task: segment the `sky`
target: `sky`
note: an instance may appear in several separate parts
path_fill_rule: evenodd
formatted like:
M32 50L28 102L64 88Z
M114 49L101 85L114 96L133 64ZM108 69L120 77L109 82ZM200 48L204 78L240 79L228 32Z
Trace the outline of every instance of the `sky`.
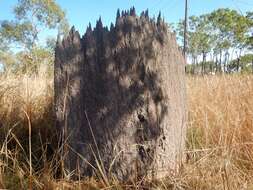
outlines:
M115 22L116 13L117 9L124 10L128 9L133 6L136 8L137 14L146 9L149 9L149 16L158 15L159 11L160 11L168 23L174 23L178 21L183 18L184 14L184 4L185 0L71 0L55 0L62 8L66 12L67 18L71 26L74 25L76 29L78 29L81 34L83 34L89 22L94 26L97 19L101 16L104 25L110 25L111 22ZM244 13L247 11L253 10L253 0L189 0L189 15L199 15L210 12L213 10L220 8L231 8ZM12 10L14 6L17 2L17 0L0 0L0 20L11 19L13 18L13 14ZM56 35L55 33L45 30L42 34L42 39L49 35Z

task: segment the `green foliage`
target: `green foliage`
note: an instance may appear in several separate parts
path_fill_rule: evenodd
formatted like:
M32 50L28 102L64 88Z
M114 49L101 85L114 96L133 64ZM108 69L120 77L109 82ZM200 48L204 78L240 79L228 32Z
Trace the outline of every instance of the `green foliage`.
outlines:
M0 61L1 65L0 70L1 72L1 70L5 72L8 71L12 71L16 70L17 66L18 67L16 58L14 54L10 52L6 51L0 51Z
M52 37L48 37L46 40L46 48L51 51L53 52L55 48L56 44L56 38Z
M34 38L34 34L35 32L33 27L31 23L29 22L18 23L17 21L6 21L8 20L1 22L1 27L0 31L2 36L5 38L8 43L9 44L14 42L18 42L18 43L27 47L31 47L32 46L35 39Z
M209 15L209 19L212 23L213 31L217 33L218 37L217 46L222 49L227 49L231 47L240 48L244 47L245 45L246 39L248 38L249 24L249 20L246 16L242 15L236 11L235 10L225 9L219 9L215 11L214 11Z
M11 20L4 20L0 22L0 69L6 71L11 71L15 72L19 71L26 72L38 72L38 69L41 64L53 64L53 54L55 43L55 39L52 38L47 40L46 47L42 47L39 43L39 33L44 30L57 29L60 35L65 35L69 29L69 25L65 16L65 13L57 3L53 0L18 0L18 1L14 9L14 13L15 19ZM9 50L15 50L16 55L10 52L12 51L6 51Z
M48 69L53 67L54 58L54 54L52 50L48 48L39 47L35 47L29 51L21 51L15 54L14 54L10 52L6 52L0 51L0 63L2 63L1 67L0 67L3 72L12 72L16 73L20 72L22 73L33 74L39 72L39 68L43 65L47 65ZM53 72L51 68L49 72Z
M18 2L14 9L15 20L5 20L1 22L0 33L2 38L8 41L8 43L17 43L26 49L31 49L35 46L38 39L38 35L42 30L49 29L53 29L57 28L60 33L63 34L68 30L68 25L64 12L60 7L54 0L18 0Z
M39 67L44 64L51 66L53 65L54 60L54 56L53 52L48 49L47 49L40 47L35 47L28 52L24 51L18 53L16 56L19 63L18 71L29 74L37 73L39 71Z
M5 51L8 49L6 40L2 34L1 32L0 35L0 51L6 50Z
M249 33L250 34L252 35L249 35L246 41L246 45L247 44L249 49L253 49L253 12L247 12L246 18L248 19Z
M236 70L240 68L241 72L246 73L251 73L253 70L253 54L247 54L245 55L244 55L239 58L241 60L236 59L232 60L228 66L230 70Z
M36 18L36 23L43 24L50 28L55 28L56 25L64 18L65 14L57 4L52 0L48 1L49 0L19 0L17 5L14 10L15 15L18 20L27 20L31 21L30 17Z
M212 46L213 37L210 32L210 28L208 24L208 19L206 15L203 15L199 17L190 17L190 29L191 29L189 33L189 43L191 48L188 50L191 52L200 53L206 53L210 51Z
M244 52L248 49L253 49L253 13L249 12L243 15L234 10L228 9L219 9L212 12L208 14L204 14L199 16L193 16L189 17L188 38L188 54L192 59L192 67L187 69L191 71L191 73L195 73L195 67L198 71L200 66L203 74L207 69L213 71L217 71L230 72L229 69L231 69L231 63L228 68L228 65L232 56L234 55L229 55L235 51L237 56L239 58L243 52ZM179 40L183 40L184 29L183 25L185 21L180 21L178 25L176 30L178 33ZM211 65L207 63L207 57L209 54L209 61L213 63ZM242 59L238 59L240 63L241 60Z

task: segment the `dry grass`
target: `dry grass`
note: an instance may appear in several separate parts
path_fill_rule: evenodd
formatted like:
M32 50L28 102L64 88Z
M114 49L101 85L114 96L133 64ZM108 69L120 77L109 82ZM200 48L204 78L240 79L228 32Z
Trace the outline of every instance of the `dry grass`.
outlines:
M195 189L253 189L253 137L253 76L245 75L230 75L228 76L217 76L195 77L188 78L188 100L189 106L188 143L188 163L186 166L186 182Z
M187 158L187 162L182 169L181 173L176 176L151 184L147 184L148 187L153 186L153 189L221 189L226 190L249 189L253 189L253 76L247 75L230 75L226 76L187 77L187 82L189 121L188 126L187 148L186 152ZM48 153L50 149L48 146L52 141L51 129L53 125L52 106L52 100L53 96L52 87L52 79L48 77L43 67L39 76L33 76L15 75L7 74L0 77L0 188L19 189L27 189L29 186L29 175L32 171L32 186L41 189L106 189L104 185L92 179L74 182L70 182L66 180L55 181L54 176L57 166L56 160L57 155L52 153ZM133 186L123 187L118 184L117 181L113 181L108 189L140 189L138 184L133 184ZM31 137L32 141L32 157L33 161L31 170L29 163L29 120L31 125L32 131Z

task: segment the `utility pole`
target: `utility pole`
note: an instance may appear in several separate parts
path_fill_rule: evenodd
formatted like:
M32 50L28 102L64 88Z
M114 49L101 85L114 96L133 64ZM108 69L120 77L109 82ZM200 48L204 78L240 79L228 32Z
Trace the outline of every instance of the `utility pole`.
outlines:
M188 30L187 32L188 26L187 28L188 22L188 0L185 0L185 13L184 28L184 41L183 54L186 60L187 52L187 36Z

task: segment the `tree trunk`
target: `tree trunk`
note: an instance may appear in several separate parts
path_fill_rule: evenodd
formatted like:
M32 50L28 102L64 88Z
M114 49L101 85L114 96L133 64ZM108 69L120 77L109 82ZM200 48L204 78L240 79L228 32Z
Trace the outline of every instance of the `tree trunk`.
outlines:
M221 74L222 70L222 50L220 50L220 56L219 67L219 71Z
M204 64L205 56L203 51L202 54L202 58L201 69L201 73L203 76L204 72Z
M236 69L238 73L239 72L240 64L240 58L238 56L237 61Z
M215 73L217 73L218 69L218 56L216 54L215 63Z
M229 54L228 49L226 53L225 54L224 66L223 64L224 67L223 68L225 74L227 71L227 67L229 58Z
M89 26L83 38L73 29L63 41L58 40L55 55L55 100L57 125L62 133L62 143L66 146L63 150L63 158L67 172L72 172L78 175L77 168L81 176L87 176L96 175L101 177L105 180L112 176L124 181L144 177L160 178L178 171L180 164L184 157L183 153L185 142L186 128L185 130L186 118L185 82L184 70L185 61L176 43L175 35L169 32L165 23L153 21L144 15L139 17L125 13L117 18L116 25L109 30L103 26L100 19L93 31Z
M252 74L253 72L253 58L252 60Z
M191 74L194 75L195 74L196 62L196 57L194 55L193 60L192 70Z
M199 69L198 56L196 59L196 66L195 71L196 69L196 74L197 74L201 73L198 71L201 69Z

